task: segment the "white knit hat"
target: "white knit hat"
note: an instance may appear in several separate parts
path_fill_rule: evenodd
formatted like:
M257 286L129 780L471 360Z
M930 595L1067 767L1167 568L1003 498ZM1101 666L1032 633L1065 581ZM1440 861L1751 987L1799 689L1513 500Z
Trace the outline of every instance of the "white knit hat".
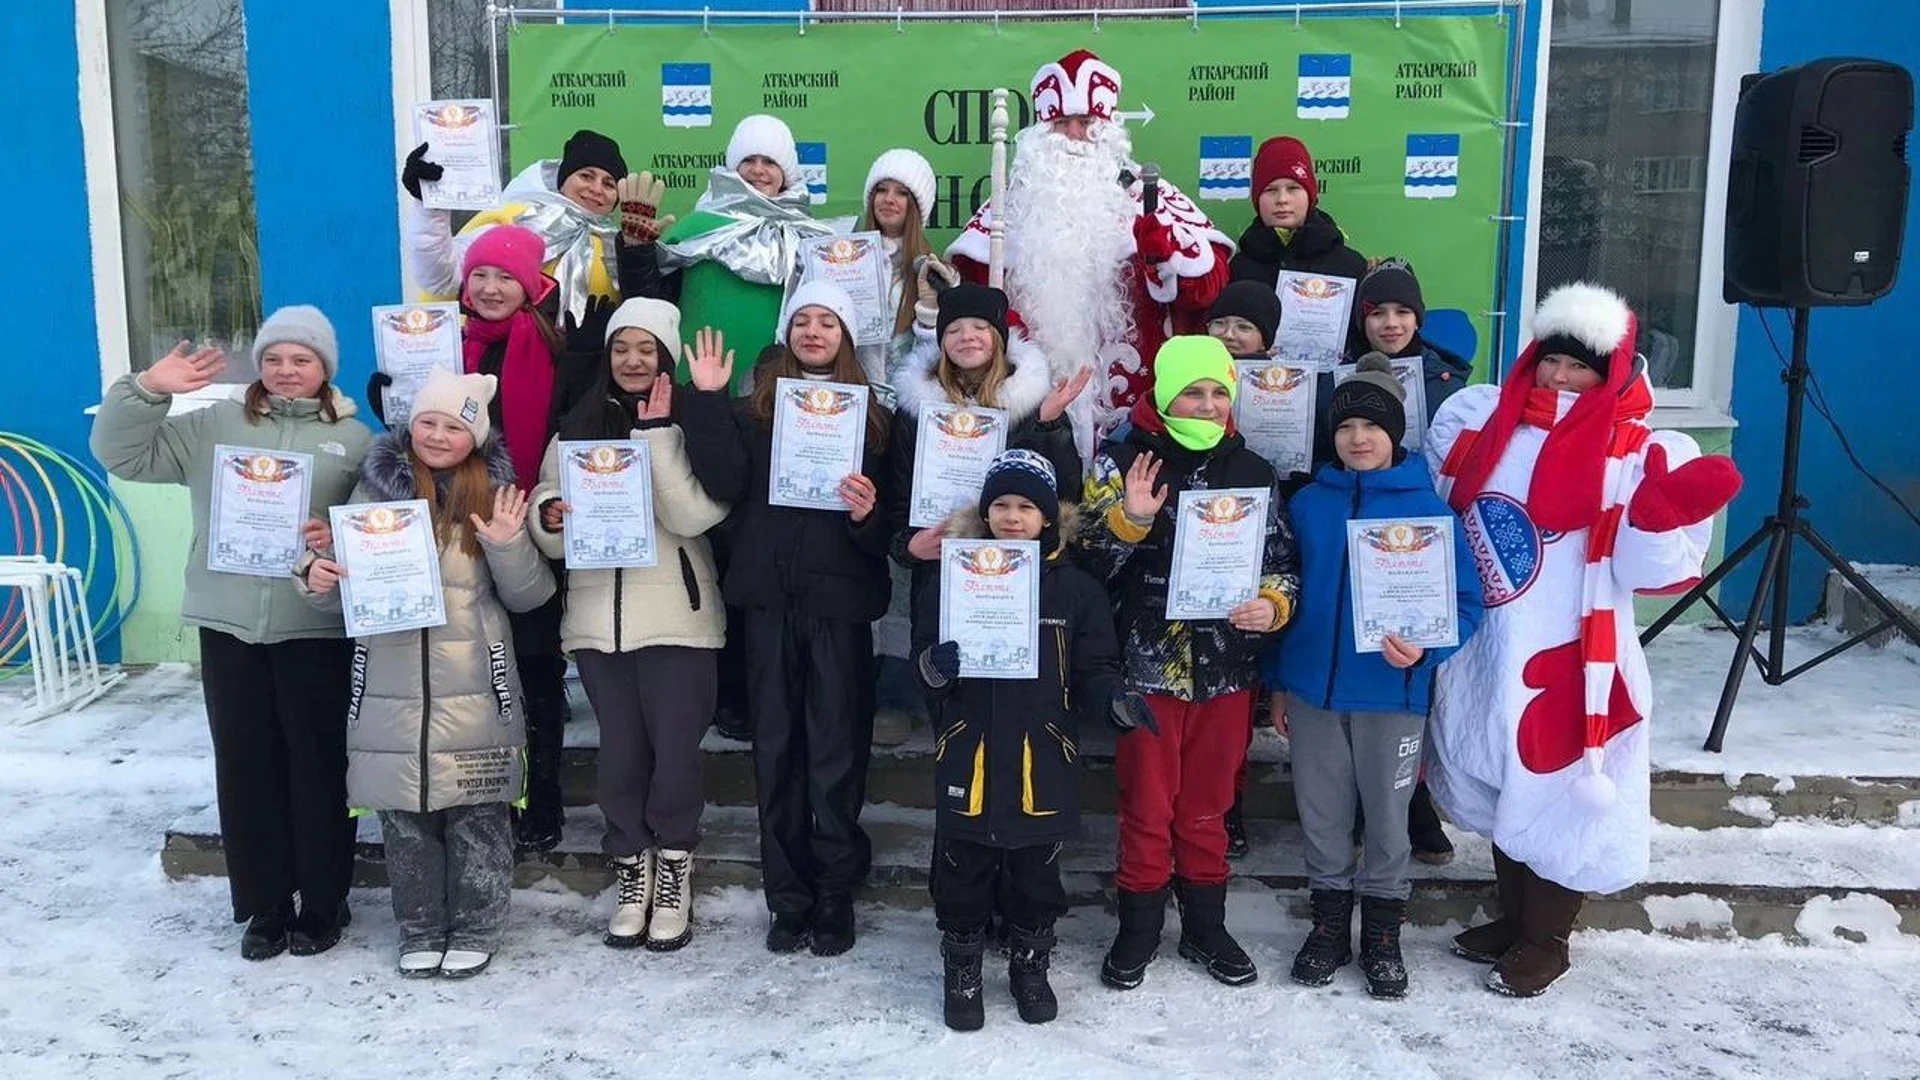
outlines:
M615 336L621 329L638 328L650 332L667 351L672 360L677 363L680 357L680 312L676 306L664 300L645 298L632 298L624 301L611 316L606 330L605 343L610 347Z
M782 190L793 187L801 180L796 144L791 131L784 121L768 114L754 114L743 118L735 127L727 146L725 162L728 169L737 172L742 161L749 156L762 155L774 161L783 172Z
M486 443L491 424L489 406L497 391L498 379L492 374L454 374L441 368L433 368L412 401L410 417L416 417L429 412L438 413L454 418L469 430L477 446Z
M316 307L309 305L291 305L277 309L263 322L255 336L252 347L252 358L257 372L266 350L276 344L294 344L310 349L320 358L327 380L336 379L338 371L338 349L336 333L328 318Z
M866 179L863 194L863 205L870 205L874 189L883 180L891 179L904 185L913 196L924 222L930 221L933 213L936 181L932 167L924 157L916 151L905 148L894 148L884 152L873 162Z
M801 284L794 292L782 313L776 336L778 343L786 344L788 329L795 315L803 308L811 306L823 307L834 313L841 323L845 334L850 342L856 325L856 306L846 291L835 283L817 279Z

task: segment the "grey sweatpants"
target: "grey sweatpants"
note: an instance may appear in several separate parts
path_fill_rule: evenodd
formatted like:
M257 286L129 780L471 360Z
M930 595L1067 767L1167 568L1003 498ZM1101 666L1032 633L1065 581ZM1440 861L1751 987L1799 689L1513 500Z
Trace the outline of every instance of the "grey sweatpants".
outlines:
M600 726L596 794L605 822L603 853L616 857L633 856L650 849L693 851L699 843L703 802L701 740L713 717L717 692L717 650L670 646L653 646L617 653L580 649L573 655Z
M1405 899L1410 891L1408 873L1411 851L1408 834L1408 805L1418 779L1425 717L1410 713L1366 712L1328 712L1290 695L1287 702L1295 795L1304 838L1304 862L1311 890L1353 891L1376 898ZM1357 803L1365 819L1364 855L1357 869L1352 838Z
M401 933L400 953L456 949L495 952L510 908L514 849L508 804L488 803L428 812L380 811L393 911Z

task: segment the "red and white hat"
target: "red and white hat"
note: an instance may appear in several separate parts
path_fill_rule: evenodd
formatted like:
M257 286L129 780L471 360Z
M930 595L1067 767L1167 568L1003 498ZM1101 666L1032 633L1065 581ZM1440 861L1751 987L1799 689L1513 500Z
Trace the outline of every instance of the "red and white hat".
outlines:
M1044 123L1067 117L1082 116L1104 120L1114 120L1121 91L1121 77L1118 71L1083 48L1041 67L1035 74L1031 87L1030 98L1036 120Z

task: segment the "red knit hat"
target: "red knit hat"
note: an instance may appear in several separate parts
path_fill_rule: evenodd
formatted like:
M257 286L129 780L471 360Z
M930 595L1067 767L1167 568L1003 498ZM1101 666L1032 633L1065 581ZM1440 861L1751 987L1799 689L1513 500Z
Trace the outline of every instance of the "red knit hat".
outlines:
M531 304L539 304L554 286L554 282L543 274L542 268L545 258L545 244L538 234L522 226L501 224L489 227L482 231L467 248L462 264L462 293L464 298L466 280L477 267L490 266L503 270L520 283L527 293Z
M1268 139L1261 144L1253 159L1251 197L1257 209L1260 194L1276 179L1289 178L1300 184L1307 192L1310 209L1318 203L1319 191L1311 155L1304 143L1290 136L1279 136Z

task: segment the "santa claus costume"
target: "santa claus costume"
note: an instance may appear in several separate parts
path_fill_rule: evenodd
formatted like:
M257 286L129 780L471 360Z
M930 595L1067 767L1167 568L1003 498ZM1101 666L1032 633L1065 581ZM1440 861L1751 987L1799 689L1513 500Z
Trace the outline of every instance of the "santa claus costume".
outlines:
M1035 122L1018 133L1005 198L1005 285L1013 306L1053 364L1055 379L1065 378L1087 363L1095 363L1094 393L1082 397L1071 414L1082 458L1090 457L1096 433L1108 431L1151 387L1150 360L1171 335L1204 333L1206 313L1228 279L1234 244L1187 195L1163 177L1152 216L1142 214L1143 185L1118 110L1122 84L1119 72L1084 49L1039 68L1030 87ZM950 261L968 279L986 282L990 226L998 207L984 203L946 252Z
M1708 552L1713 517L1736 493L1740 480L1730 459L1704 456L1689 436L1648 427L1654 400L1643 360L1634 353L1636 319L1620 296L1597 286L1574 283L1547 295L1533 321L1534 338L1503 386L1473 386L1456 393L1437 413L1424 448L1442 493L1461 516L1483 587L1487 613L1481 631L1441 670L1430 727L1433 792L1452 822L1493 840L1501 917L1455 938L1458 955L1495 965L1487 986L1515 997L1539 994L1568 969L1567 939L1586 892L1614 892L1642 879L1649 863L1649 674L1633 623L1633 596L1681 591L1697 580ZM1591 387L1572 393L1554 375L1571 367Z

